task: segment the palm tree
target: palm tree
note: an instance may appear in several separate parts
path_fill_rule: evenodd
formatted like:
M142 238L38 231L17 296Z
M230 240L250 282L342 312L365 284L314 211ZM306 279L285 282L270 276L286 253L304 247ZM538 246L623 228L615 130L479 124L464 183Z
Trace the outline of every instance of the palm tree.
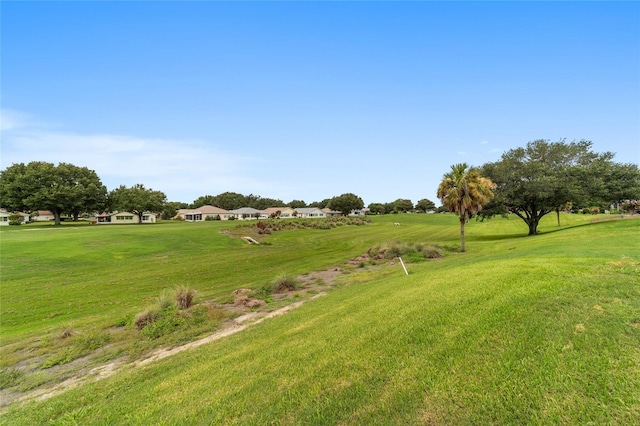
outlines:
M497 186L490 179L482 177L476 169L470 167L465 163L451 165L451 172L445 174L438 188L437 195L440 199L442 203L449 211L457 213L460 219L461 245L461 251L465 253L465 244L464 227L472 215L476 214L481 211L483 206L494 197L493 189Z

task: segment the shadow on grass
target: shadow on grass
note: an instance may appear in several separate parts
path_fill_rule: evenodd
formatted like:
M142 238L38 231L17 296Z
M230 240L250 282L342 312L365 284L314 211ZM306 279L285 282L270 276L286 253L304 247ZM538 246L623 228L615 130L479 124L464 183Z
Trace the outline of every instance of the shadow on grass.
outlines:
M493 235L471 236L467 236L464 238L468 241L498 241L503 240L518 239L528 237L527 233L520 233L516 234L507 234Z

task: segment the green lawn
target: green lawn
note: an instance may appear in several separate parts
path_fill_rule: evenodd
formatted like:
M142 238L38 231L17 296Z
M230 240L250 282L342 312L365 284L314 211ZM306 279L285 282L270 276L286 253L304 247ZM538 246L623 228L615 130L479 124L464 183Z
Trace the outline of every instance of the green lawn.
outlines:
M409 277L398 267L354 272L344 277L341 287L286 314L263 322L226 339L75 389L50 399L13 408L2 416L4 424L599 424L636 424L640 411L640 219L590 223L592 216L562 215L563 227L556 227L555 217L546 217L540 228L542 235L526 238L526 226L515 217L467 224L467 253L449 253L442 259L409 264ZM238 287L258 287L282 272L298 274L340 265L385 240L421 241L451 246L459 244L457 218L449 215L392 215L375 219L372 225L321 230L283 231L266 238L270 245L252 246L218 232L230 224L217 222L136 226L2 230L2 346L5 351L71 323L74 327L111 327L117 318L138 312L164 289L183 284L197 289L203 299L223 298Z

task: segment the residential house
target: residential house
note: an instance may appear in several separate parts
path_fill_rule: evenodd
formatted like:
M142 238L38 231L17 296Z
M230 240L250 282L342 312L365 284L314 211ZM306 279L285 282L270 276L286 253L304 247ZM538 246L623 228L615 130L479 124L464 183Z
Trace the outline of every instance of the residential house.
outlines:
M322 211L325 215L326 217L337 216L341 216L342 214L342 212L329 209L330 208L323 208Z
M237 219L242 220L260 219L264 219L268 218L268 214L264 211L249 207L246 207L238 209L232 210L231 211Z
M7 226L11 223L9 217L14 214L17 214L22 216L23 218L23 222L21 223L27 223L30 219L30 215L26 213L20 212L11 213L6 211L7 210L4 209L0 210L0 226Z
M186 221L195 222L207 220L207 216L211 220L218 217L222 220L229 220L229 218L234 217L235 219L235 214L231 212L214 206L209 205L205 205L194 209L179 209L176 216L181 218Z
M31 218L30 214L21 212L16 212L16 214L18 214L22 216L23 218L23 222L21 223L28 223L31 219Z
M322 218L326 217L325 213L320 209L318 208L299 208L295 209L298 214L299 219L300 218Z
M11 214L6 211L2 210L1 212L0 210L0 226L8 226L9 224L9 217Z
M266 214L267 212L268 217L291 218L297 217L298 213L293 208L287 207L272 207L265 209Z
M48 210L38 210L35 215L32 216L32 221L51 221L55 220L55 218L54 213Z
M97 223L100 224L136 224L140 223L138 215L133 213L127 212L117 212L113 213L104 213L96 215ZM145 212L142 217L142 223L155 223L157 220L157 216L155 213Z
M369 208L366 208L362 209L352 210L349 216L364 216L369 212Z

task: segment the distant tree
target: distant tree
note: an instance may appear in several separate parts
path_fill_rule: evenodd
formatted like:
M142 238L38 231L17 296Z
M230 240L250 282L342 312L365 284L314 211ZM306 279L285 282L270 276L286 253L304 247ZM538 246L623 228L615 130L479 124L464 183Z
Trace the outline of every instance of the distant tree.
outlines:
M428 199L420 199L416 204L415 208L423 212L431 211L436 209L435 203L432 201Z
M260 210L263 210L270 207L281 206L285 204L282 200L277 199L257 197L257 199L248 202L247 206Z
M95 172L85 167L80 167L66 163L61 163L57 166L51 163L43 162L31 162L26 165L22 163L12 165L0 173L0 206L12 210L50 210L54 215L56 225L60 225L60 217L62 213L70 213L76 216L81 212L96 210L105 205L107 190Z
M413 205L412 201L408 199L398 199L393 202L394 207L394 211L399 212L406 212L412 210L414 206Z
M394 213L398 213L395 210L395 204L392 202L386 202L388 203L383 203L383 207L385 211L386 214Z
M188 204L180 202L166 202L162 209L161 215L161 219L165 220L169 220L173 219L176 215L179 209L184 209L188 208Z
M370 203L368 207L369 211L373 214L385 214L386 212L384 205L381 203Z
M243 207L247 207L247 201L245 196L241 194L233 192L224 192L213 197L211 204L217 207L227 210L233 210L238 209Z
M313 207L321 209L326 208L331 200L332 199L325 199L321 201L316 201L309 204L308 207Z
M89 169L85 167L80 167L70 164L64 163L60 163L57 169L61 179L73 193L70 205L67 212L76 222L82 212L96 212L102 210L106 207L107 199L107 192L106 188L100 181L95 171Z
M213 203L214 197L210 195L205 195L199 197L191 203L188 207L189 208L194 209L207 205L212 205Z
M307 204L302 200L293 200L287 204L287 206L294 209L299 208L303 208L307 207Z
M130 212L138 215L139 223L142 223L142 219L143 213L147 211L158 212L162 210L166 201L166 196L163 192L145 188L143 184L137 184L129 188L122 185L109 193L109 202L112 209Z
M466 163L451 165L451 171L443 176L443 179L438 188L437 194L443 204L450 211L458 214L460 223L461 245L461 251L466 252L465 241L464 227L466 223L471 217L481 211L485 204L495 196L492 191L496 185L489 179L482 177L477 169L470 168Z
M327 207L333 210L339 211L345 216L350 214L352 210L362 209L364 207L364 203L362 199L358 196L352 193L346 193L339 196L332 198L329 203Z
M541 218L553 211L557 212L570 202L576 205L595 205L605 201L613 203L632 198L640 197L640 173L637 166L632 164L619 164L612 161L614 155L610 152L598 154L591 151L592 142L583 140L578 142L566 143L564 139L554 143L546 140L538 140L528 143L526 147L513 149L503 154L500 161L482 165L482 173L497 184L496 197L480 214L484 217L490 217L497 214L513 213L526 223L529 230L528 235L535 235Z

